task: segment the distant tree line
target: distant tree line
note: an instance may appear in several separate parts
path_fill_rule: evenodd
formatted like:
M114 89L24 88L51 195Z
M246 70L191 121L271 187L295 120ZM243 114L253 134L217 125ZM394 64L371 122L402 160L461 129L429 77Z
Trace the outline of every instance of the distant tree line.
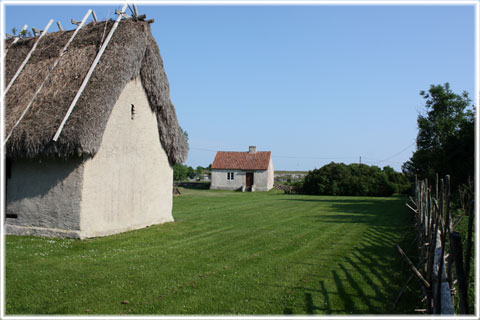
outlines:
M196 170L193 167L182 164L175 164L173 169L173 180L176 181L184 181L190 179L201 178L204 172L206 171L210 171L211 165L211 164L207 167L197 166Z
M302 190L305 194L328 195L365 196L390 196L395 193L409 193L411 185L407 178L404 174L397 172L392 168L388 166L383 168L383 170L376 166L371 166L364 164L348 164L332 162L318 169L312 170L306 176L303 183Z

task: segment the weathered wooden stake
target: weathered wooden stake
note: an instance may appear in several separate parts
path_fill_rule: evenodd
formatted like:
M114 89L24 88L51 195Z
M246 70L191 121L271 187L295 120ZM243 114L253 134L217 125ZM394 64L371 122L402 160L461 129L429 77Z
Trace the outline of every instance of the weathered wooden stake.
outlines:
M458 282L460 299L460 314L468 314L468 289L465 276L463 262L463 254L461 237L459 233L454 231L450 233L450 244L452 253L454 258L457 278Z
M407 263L412 271L415 275L422 283L427 289L430 288L430 283L428 283L414 265L406 255L403 251L398 244L396 244L394 245L398 252Z
M396 309L395 308L400 298L401 297L408 286L408 285L413 278L413 274L410 274L410 275L405 284L402 288L398 295L397 296L393 304L392 309Z
M474 209L474 202L473 199L470 203L469 210L469 214L468 229L466 243L465 264L465 274L467 286L468 288L470 273L470 266L472 250L472 235L473 231Z
M436 305L437 313L439 314L441 313L442 297L441 293L442 289L442 271L444 267L445 259L444 260L445 252L445 247L447 232L449 228L450 222L450 216L447 208L446 213L445 224L443 225L441 237L441 251L439 267L437 282L437 298ZM444 187L442 191L442 198L448 194L449 193L445 190L449 187ZM443 204L445 200L442 199L441 205L443 211ZM448 198L446 201L448 202ZM448 175L447 180L448 182Z

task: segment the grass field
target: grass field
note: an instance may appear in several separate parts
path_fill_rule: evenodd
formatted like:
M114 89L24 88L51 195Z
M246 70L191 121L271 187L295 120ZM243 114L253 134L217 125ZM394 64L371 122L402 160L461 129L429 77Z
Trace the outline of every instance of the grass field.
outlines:
M248 193L202 190L184 190L183 195L174 198L174 215L176 222L108 237L88 240L48 239L12 236L6 236L6 314L310 314L371 314L412 313L416 305L418 284L415 279L396 309L392 311L392 303L409 274L393 249L393 244L403 238L408 218L403 199L398 197L382 198L285 195L273 191L266 193Z

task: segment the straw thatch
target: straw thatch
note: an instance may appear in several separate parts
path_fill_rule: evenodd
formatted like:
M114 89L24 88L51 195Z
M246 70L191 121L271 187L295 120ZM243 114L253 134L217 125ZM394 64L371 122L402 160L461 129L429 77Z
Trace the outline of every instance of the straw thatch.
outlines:
M124 87L130 80L140 77L152 110L156 114L161 142L171 164L185 161L189 149L178 123L176 113L169 96L169 85L158 47L151 33L149 23L130 20L121 21L70 117L66 123L57 142L53 142L52 138L58 128L92 63L104 39L113 25L113 21L87 24L79 32L40 92L27 114L14 130L6 146L7 156L13 158L92 156L98 151L107 122L113 107ZM47 75L48 71L71 36L73 31L60 31L45 35L40 41L27 64L8 92L5 98L5 133L8 134ZM5 84L9 82L37 39L31 38L19 41L11 46L7 43L8 52L5 63Z

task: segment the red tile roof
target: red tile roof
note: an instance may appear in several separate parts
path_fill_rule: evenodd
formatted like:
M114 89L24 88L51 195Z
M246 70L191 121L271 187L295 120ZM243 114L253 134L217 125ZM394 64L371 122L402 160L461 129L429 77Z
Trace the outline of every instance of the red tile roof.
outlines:
M271 155L271 151L260 151L255 153L243 152L230 152L218 151L214 160L212 164L212 169L229 169L252 170L267 170L270 161Z

